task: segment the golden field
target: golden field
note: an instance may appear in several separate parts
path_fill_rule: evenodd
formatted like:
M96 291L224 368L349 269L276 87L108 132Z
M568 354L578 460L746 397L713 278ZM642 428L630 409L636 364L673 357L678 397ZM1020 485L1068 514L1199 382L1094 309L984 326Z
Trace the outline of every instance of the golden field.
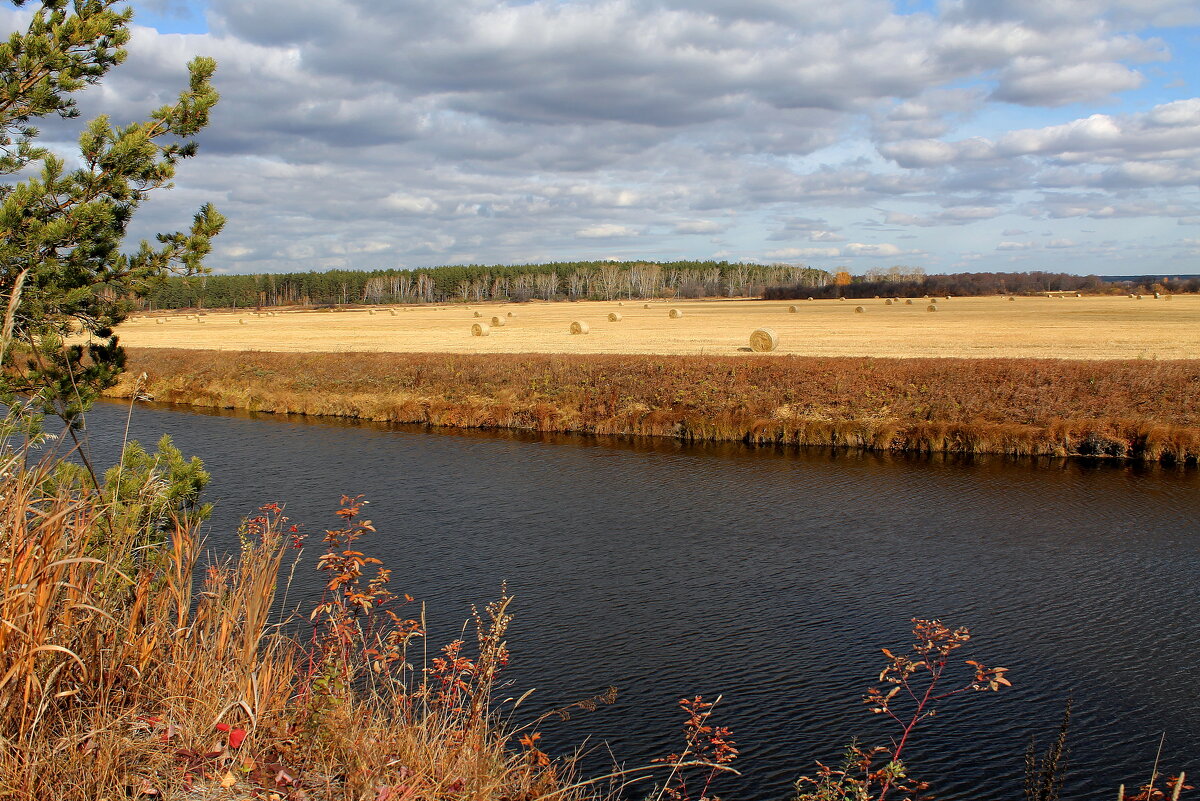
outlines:
M1167 299L1115 297L1018 297L1012 301L996 297L939 299L937 313L927 312L928 300L898 301L871 300L770 302L751 300L569 302L424 306L328 311L279 311L273 316L219 310L203 314L200 323L179 313L133 317L119 328L122 344L137 348L178 348L243 351L318 352L733 354L749 351L749 335L759 327L771 327L780 338L776 353L809 356L948 357L1002 357L1088 359L1176 359L1200 357L1200 296L1180 295ZM471 336L471 324L514 313L485 337ZM588 323L588 334L572 335L568 330L576 319ZM684 312L678 320L667 316L672 307ZM611 312L623 315L619 322L608 321Z

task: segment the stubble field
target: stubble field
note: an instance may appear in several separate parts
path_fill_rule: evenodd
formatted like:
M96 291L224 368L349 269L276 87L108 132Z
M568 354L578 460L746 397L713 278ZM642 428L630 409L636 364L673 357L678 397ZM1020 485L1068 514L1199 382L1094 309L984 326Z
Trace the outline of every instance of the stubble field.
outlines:
M770 302L747 300L580 302L423 306L333 311L279 311L273 316L257 316L251 311L206 313L199 322L179 314L134 317L119 328L123 344L133 347L248 351L321 352L733 354L749 351L749 335L759 327L771 327L780 338L776 353L813 356L1070 358L1074 359L1175 359L1200 357L1200 295L1166 298L1072 297L1019 297L1012 301L996 297L937 299L937 312L927 312L930 300L896 301L873 300ZM488 336L472 336L473 323L489 323L494 316L504 317L504 327L491 326ZM588 323L589 333L572 335L568 328L574 320ZM668 316L672 307L683 312L677 320ZM610 312L622 315L620 321L608 321Z

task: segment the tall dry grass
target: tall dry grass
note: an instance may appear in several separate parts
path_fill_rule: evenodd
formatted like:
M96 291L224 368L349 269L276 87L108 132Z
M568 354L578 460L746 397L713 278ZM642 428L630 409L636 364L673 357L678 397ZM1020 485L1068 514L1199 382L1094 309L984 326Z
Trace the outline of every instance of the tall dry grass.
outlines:
M130 374L148 373L147 391L160 401L229 408L447 426L670 437L688 440L808 445L923 452L1106 456L1166 462L1194 462L1200 454L1200 361L1088 361L1017 359L888 359L840 357L770 357L512 354L286 353L130 349ZM130 394L130 387L117 387L114 395Z
M239 555L205 565L195 528L177 525L159 547L138 546L138 532L116 528L95 494L54 489L50 465L24 467L22 454L7 454L0 471L0 798L27 801L118 798L434 799L447 797L481 799L577 798L585 794L529 740L529 749L512 743L490 702L509 620L505 600L478 615L475 649L455 642L424 671L406 662L406 645L421 634L420 625L394 612L387 571L362 553L360 540L372 530L353 498L339 511L344 528L328 532L319 565L328 579L326 599L300 629L311 630L311 639L286 636L275 611L281 571L297 540L277 506L266 507L242 528Z

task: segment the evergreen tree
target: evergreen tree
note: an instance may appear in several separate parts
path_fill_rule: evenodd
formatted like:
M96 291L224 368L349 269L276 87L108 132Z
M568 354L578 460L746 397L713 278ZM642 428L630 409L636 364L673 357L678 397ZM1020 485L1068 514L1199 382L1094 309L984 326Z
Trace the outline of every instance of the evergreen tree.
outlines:
M225 219L208 203L197 212L189 230L157 235L155 244L144 241L133 254L121 251L134 212L155 190L169 188L179 161L196 153L195 135L206 125L218 95L210 83L216 64L211 58L197 58L189 63L190 81L176 101L151 112L146 120L116 127L105 115L90 121L79 136L78 166L69 167L64 159L37 144L38 131L30 122L52 115L70 119L78 116L73 94L97 83L125 58L132 10L117 11L118 0L40 0L26 28L0 43L0 300L4 313L0 352L0 393L10 400L18 392L37 394L45 410L74 421L104 387L113 384L123 365L123 355L112 329L125 317L128 298L144 293L168 274L191 275L203 271L202 261ZM10 0L20 8L27 0Z

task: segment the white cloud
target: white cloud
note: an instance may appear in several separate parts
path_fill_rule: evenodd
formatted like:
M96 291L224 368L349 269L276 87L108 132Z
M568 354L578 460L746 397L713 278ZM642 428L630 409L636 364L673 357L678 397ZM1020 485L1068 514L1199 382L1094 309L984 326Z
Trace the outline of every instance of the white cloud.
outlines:
M636 236L638 232L630 227L613 224L598 224L581 229L575 232L575 236L583 238L612 238Z
M835 258L842 254L840 249L835 247L827 248L814 247L812 248L785 248L769 251L764 255L768 259L804 259Z
M724 230L725 226L717 222L709 220L689 220L676 223L673 229L676 233L683 234L711 234L718 233Z
M437 210L438 205L431 197L421 197L398 193L392 193L383 199L383 204L386 208L401 212L417 214L429 214Z
M185 81L184 63L197 52L217 57L221 101L200 140L201 156L181 167L177 190L149 204L138 218L136 235L184 226L197 205L211 199L231 220L212 261L215 267L249 271L426 263L466 256L491 261L579 257L580 240L633 238L647 257L710 257L713 246L735 254L761 252L764 238L797 258L882 258L929 253L940 267L960 261L953 228L1021 214L1053 226L1070 217L1176 222L1200 217L1194 186L1200 181L1200 99L1182 96L1148 109L1129 90L1182 57L1153 36L1162 25L1197 25L1195 0L956 0L919 13L901 14L887 0L461 0L418 0L397 4L350 0L211 0L207 35L166 35L137 27L127 61L81 98L84 117L104 111L123 123L172 98ZM1107 101L1116 92L1129 112L1042 116L1041 106ZM879 223L904 227L908 249L862 241L878 234ZM63 148L77 135L75 123L48 120L45 139ZM1010 102L1023 104L1021 129L1009 130ZM29 11L0 11L0 23L19 24ZM178 0L151 0L168 12ZM1055 237L1078 235L1066 226Z
M897 256L912 252L910 251L905 251L893 244L889 243L876 244L866 243L849 243L842 248L842 255L847 256Z

